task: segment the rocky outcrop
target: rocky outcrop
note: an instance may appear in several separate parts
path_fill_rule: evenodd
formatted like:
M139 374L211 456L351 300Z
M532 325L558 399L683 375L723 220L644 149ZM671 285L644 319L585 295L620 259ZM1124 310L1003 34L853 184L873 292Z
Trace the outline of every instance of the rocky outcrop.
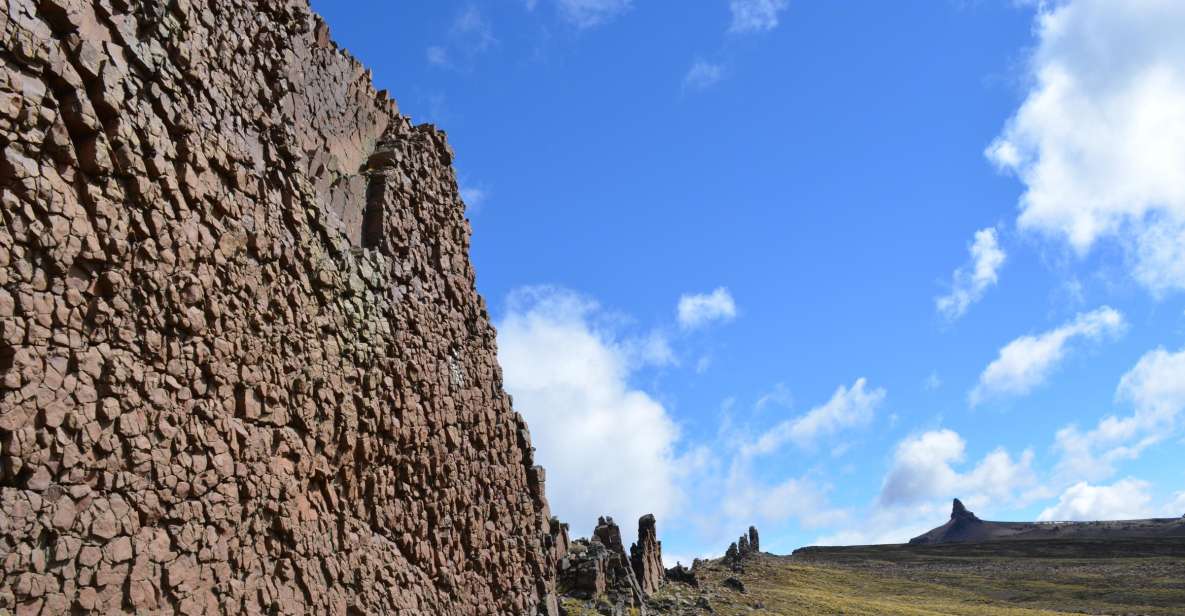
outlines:
M699 581L696 572L696 568L699 562L697 558L690 568L676 562L676 566L665 571L665 576L668 581L678 583L685 584L697 588L699 587Z
M630 561L636 578L644 594L649 594L658 590L665 581L665 570L663 566L661 552L661 542L657 540L655 516L648 514L639 519L638 540L630 547Z
M525 424L503 392L491 325L468 258L469 234L444 135L430 126L412 126L385 92L375 92L365 69L336 47L305 1L0 0L0 444L0 612L55 614L79 612L487 614L526 614L554 609L554 557L567 549L566 532L551 521ZM633 571L620 550L618 569Z
M647 514L639 520L638 542L632 545L627 557L618 526L611 517L600 517L590 539L577 539L572 541L566 555L558 561L558 588L561 595L572 598L597 600L616 609L637 608L645 614L646 598L665 584L666 574L661 561L661 543L657 539L655 517Z
M1171 518L1109 521L1023 522L1008 522L984 521L968 510L959 499L954 499L950 518L946 523L910 540L909 544L920 545L955 543L974 543L990 541L1018 541L1055 539L1062 540L1095 540L1100 541L1162 537L1185 537L1185 518Z
M952 509L949 521L945 524L909 541L912 544L977 541L989 539L992 531L986 524L966 508L962 502L957 498L953 500Z
M754 526L750 526L747 533L743 534L734 542L729 545L724 556L724 562L734 569L738 570L743 567L744 560L750 556L760 552L760 543L758 531Z

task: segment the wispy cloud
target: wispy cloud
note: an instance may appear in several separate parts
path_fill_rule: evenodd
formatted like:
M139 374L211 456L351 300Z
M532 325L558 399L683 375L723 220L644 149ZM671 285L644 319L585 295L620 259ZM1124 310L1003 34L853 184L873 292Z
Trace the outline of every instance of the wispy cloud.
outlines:
M1133 413L1125 417L1109 416L1099 421L1095 428L1084 432L1074 425L1065 427L1056 434L1056 449L1062 454L1057 469L1062 478L1096 480L1112 476L1117 461L1135 459L1147 448L1175 435L1179 429L1179 418L1185 411L1185 349L1174 354L1159 348L1147 353L1121 378L1116 394L1117 400L1132 405Z
M954 273L950 293L936 299L936 307L947 319L954 320L964 315L972 303L981 300L988 288L997 283L999 270L1006 260L1006 254L999 246L997 232L995 228L986 228L976 232L969 249L970 255L970 263L957 269Z
M766 31L772 30L778 26L780 13L786 9L788 4L787 0L730 0L730 5L732 20L729 31L735 33Z
M489 196L488 190L474 186L461 186L459 191L462 199L470 212L475 213L481 211Z
M706 89L718 83L723 78L723 67L718 64L702 60L696 60L689 69L684 78L683 85L684 89L701 90Z
M867 389L866 379L858 378L850 388L839 386L827 402L798 417L781 422L761 435L756 441L745 446L741 451L747 456L771 454L789 441L801 447L811 447L821 437L837 433L842 430L869 425L875 411L887 395L883 388Z
M1122 314L1116 310L1106 306L1090 312L1078 315L1074 320L1059 327L1038 335L1026 335L1011 341L1000 350L997 359L991 362L980 375L978 383L969 395L969 401L974 406L992 397L1004 395L1024 395L1043 383L1066 356L1068 344L1076 338L1095 340L1120 334L1126 329L1126 322Z
M427 47L426 56L429 63L434 65L443 66L450 64L447 51L444 47L437 45Z
M923 382L923 391L935 391L942 387L943 381L936 371L932 371Z
M569 23L578 28L589 28L603 24L632 9L632 0L556 0L560 16Z
M431 45L426 50L426 60L434 66L458 68L458 60L463 67L466 62L471 62L474 58L490 49L498 43L490 24L475 4L467 4L455 17L448 31L445 43Z

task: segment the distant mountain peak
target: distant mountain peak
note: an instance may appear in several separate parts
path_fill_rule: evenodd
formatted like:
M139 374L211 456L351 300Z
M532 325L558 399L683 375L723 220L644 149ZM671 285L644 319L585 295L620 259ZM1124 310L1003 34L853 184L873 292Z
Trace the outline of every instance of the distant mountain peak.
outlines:
M962 519L969 520L974 520L978 521L979 519L974 513L969 511L961 501L957 498L954 498L951 516L951 520L958 520Z

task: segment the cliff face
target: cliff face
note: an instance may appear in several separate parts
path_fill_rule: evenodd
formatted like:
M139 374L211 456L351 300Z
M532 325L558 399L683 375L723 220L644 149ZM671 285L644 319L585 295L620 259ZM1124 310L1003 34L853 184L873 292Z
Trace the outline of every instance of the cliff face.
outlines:
M532 614L553 608L548 511L525 425L502 390L491 327L468 258L469 233L444 136L428 126L413 127L384 93L375 93L365 69L335 47L304 1L0 0L0 369L0 611L54 614L73 610L214 613Z

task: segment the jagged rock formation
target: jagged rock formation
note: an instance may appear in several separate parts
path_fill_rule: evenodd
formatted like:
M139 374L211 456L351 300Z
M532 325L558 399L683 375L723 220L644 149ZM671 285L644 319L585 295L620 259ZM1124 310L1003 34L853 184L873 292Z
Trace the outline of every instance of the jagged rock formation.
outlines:
M611 517L600 517L590 540L578 539L572 542L567 555L558 562L558 586L560 594L573 598L601 600L615 609L638 608L645 614L646 597L658 590L665 581L665 574L661 562L661 543L657 541L654 515L646 515L639 519L639 542L631 546L631 556L626 555L619 528ZM640 566L643 575L637 573Z
M636 578L644 594L654 593L665 581L665 570L663 566L661 552L661 542L657 540L656 523L655 517L651 514L647 514L639 519L638 532L638 540L630 547L630 560Z
M468 257L469 234L444 135L430 126L412 126L384 92L375 92L365 69L337 48L304 0L195 2L188 0L0 0L0 444L0 612L59 614L72 612L522 614L554 609L554 557L566 550L566 531L551 522L525 424L503 392L492 330Z
M740 536L737 541L731 543L727 549L724 558L725 563L731 567L739 570L743 565L743 561L748 557L760 552L760 543L758 531L755 526L750 526L747 533Z
M952 511L949 521L945 524L909 541L913 544L952 542L981 541L989 539L991 535L989 527L973 513L968 510L958 498L953 500Z
M1085 539L1090 540L1127 539L1157 537L1185 537L1185 519L1175 518L1114 521L1080 522L1008 522L984 521L968 510L959 499L954 499L950 518L947 523L910 540L910 544L919 545L953 543L973 543L989 541L1010 541L1064 539Z

